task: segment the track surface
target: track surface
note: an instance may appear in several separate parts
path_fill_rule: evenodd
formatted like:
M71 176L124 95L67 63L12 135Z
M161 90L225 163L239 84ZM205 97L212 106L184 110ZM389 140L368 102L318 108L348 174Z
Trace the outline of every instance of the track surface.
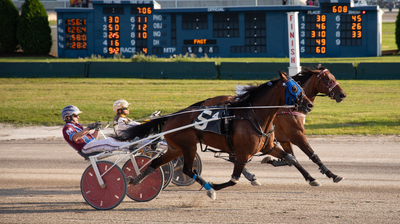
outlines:
M7 140L0 141L0 223L84 223L111 223L118 222L141 223L398 223L400 215L400 137L396 136L377 137L321 136L309 136L311 144L327 167L337 174L346 178L337 185L319 173L317 168L299 149L295 149L296 156L302 165L317 179L322 183L322 187L310 187L294 167L274 167L260 163L261 157L255 158L246 166L256 174L262 186L252 186L243 176L237 185L217 192L217 200L213 201L207 197L204 190L199 191L198 183L188 187L179 187L171 184L152 201L143 203L134 202L127 197L117 208L107 211L96 211L85 202L81 195L79 186L82 173L88 165L72 148L59 138ZM229 180L232 172L233 165L220 159L214 158L212 153L200 153L203 163L203 179L214 182L224 182Z

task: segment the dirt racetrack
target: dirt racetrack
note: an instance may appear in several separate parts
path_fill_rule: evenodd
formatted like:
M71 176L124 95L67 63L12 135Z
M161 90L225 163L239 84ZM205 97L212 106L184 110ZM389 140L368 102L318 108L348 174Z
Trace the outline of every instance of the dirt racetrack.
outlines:
M321 174L313 163L297 147L295 152L299 162L323 185L319 187L310 187L294 167L274 167L260 163L261 157L255 158L246 166L256 174L263 186L252 186L243 176L237 185L217 192L217 198L214 202L206 196L205 190L200 191L198 183L188 187L179 187L171 184L152 201L143 203L135 202L126 197L117 208L107 211L96 211L85 202L80 192L80 179L83 172L88 165L72 148L59 138L51 138L4 140L0 141L0 223L114 223L118 222L137 223L399 223L400 211L400 136L353 137L347 136L309 136L311 144L325 164L334 173L346 178L336 184ZM220 159L214 158L212 153L200 153L203 163L203 179L214 182L224 182L230 179L233 165Z

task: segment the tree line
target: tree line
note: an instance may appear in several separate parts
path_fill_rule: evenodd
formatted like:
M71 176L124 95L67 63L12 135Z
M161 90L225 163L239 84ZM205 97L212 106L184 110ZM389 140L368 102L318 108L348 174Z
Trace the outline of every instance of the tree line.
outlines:
M46 10L39 0L26 0L22 6L21 16L18 10L12 2L11 0L0 0L0 53L10 53L20 49L22 49L25 54L30 55L46 55L50 52L52 44L51 28L50 27Z

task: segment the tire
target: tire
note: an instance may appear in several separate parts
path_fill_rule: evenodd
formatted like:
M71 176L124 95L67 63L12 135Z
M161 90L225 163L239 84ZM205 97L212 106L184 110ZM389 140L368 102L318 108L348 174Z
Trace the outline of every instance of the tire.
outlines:
M164 180L163 189L165 189L170 183L173 177L174 173L174 168L172 160L171 162L165 164L161 166L161 168L163 171L164 176ZM156 151L150 150L145 152L147 153L146 154L151 157L157 153Z
M135 186L132 184L127 184L127 196L133 200L140 202L145 202L149 201L153 199L160 193L163 188L164 181L164 177L162 169L158 168L153 173L148 176L139 184ZM126 177L130 177L134 178L137 176L135 170L134 172L133 166L131 160L128 160L124 165L122 169ZM143 171L148 167L143 167L150 159L150 157L143 155L139 155L135 157L136 162L140 170Z
M196 182L195 181L195 180L189 177L182 172L184 161L184 159L182 155L181 157L180 157L174 161L174 172L173 176L172 183L178 186L189 186ZM202 162L200 157L198 153L196 151L195 159L194 157L193 169L197 170L197 174L201 176L202 168Z
M99 184L92 165L89 166L84 172L81 179L81 192L83 197L88 204L94 208L98 210L109 210L114 208L120 204L123 200L126 194L127 190L127 183L125 175L119 167L115 166L110 169L110 167L114 165L112 162L106 161L98 161L97 164L100 174L103 174L106 170L107 172L102 178L105 184L105 188L102 188Z

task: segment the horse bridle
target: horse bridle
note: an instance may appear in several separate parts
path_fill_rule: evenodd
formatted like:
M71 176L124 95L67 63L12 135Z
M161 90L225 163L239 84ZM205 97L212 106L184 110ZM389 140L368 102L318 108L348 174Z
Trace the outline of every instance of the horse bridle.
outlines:
M331 84L327 84L326 81L325 83L321 76L323 74L327 71L329 70L327 69L325 69L321 71L317 76L319 80L319 82L321 82L326 86L329 91L330 92L326 95L330 95L332 91L339 83L336 81Z

